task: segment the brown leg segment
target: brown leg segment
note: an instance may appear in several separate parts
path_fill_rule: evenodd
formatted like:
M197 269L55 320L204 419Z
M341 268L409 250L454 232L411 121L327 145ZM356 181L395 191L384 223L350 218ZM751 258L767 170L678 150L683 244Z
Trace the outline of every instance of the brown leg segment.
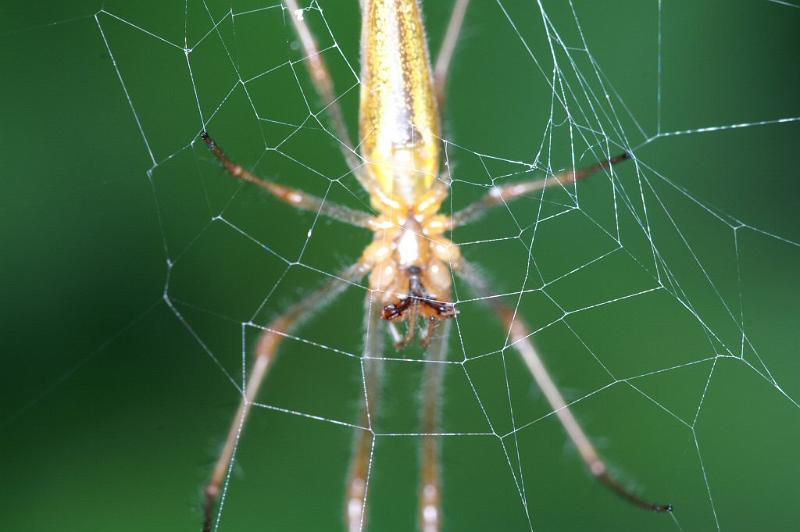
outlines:
M488 193L480 199L452 215L452 226L456 227L470 223L476 220L492 207L507 203L538 190L557 185L564 186L586 178L599 171L608 168L629 158L627 152L601 162L578 170L571 170L545 178L492 187Z
M340 142L341 150L350 169L357 177L365 189L370 190L367 176L361 171L361 162L355 152L353 143L340 106L336 98L333 81L328 68L318 48L314 37L304 18L297 15L300 9L296 0L284 0L284 4L289 12L289 16L305 52L310 77L318 94L325 106L337 137Z
M434 68L434 89L438 102L440 114L444 108L446 97L445 91L449 74L452 59L461 31L464 19L470 0L456 0L448 24L444 39L438 54Z
M280 200L300 209L316 212L345 223L359 227L369 227L372 215L327 201L298 189L285 186L256 176L242 166L230 160L222 149L206 131L201 134L202 139L228 172L234 177L256 185L267 191Z

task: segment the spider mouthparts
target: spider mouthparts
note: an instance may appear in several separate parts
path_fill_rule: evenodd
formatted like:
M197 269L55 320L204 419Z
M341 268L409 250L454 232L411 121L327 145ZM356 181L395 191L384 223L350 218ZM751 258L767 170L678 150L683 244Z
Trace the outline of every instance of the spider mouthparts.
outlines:
M397 350L402 350L411 343L417 334L418 323L420 319L428 324L427 329L421 341L422 348L426 349L431 342L439 322L457 316L457 311L453 303L435 299L436 295L429 294L421 280L422 270L419 266L413 265L406 268L409 284L407 293L398 297L395 302L385 305L382 310L382 319L389 321L396 321L405 320L407 323L405 335L395 346Z
M382 311L382 319L389 321L407 319L406 335L394 345L398 351L402 350L410 344L416 336L419 317L428 323L427 332L421 340L421 344L424 350L430 345L435 331L439 322L456 316L458 312L453 303L442 302L433 300L427 297L414 295L400 299L397 303L385 305Z
M398 306L394 304L390 304L383 307L382 313L382 319L387 321L392 320L402 315L402 311L398 307Z
M453 318L458 314L458 311L453 303L437 301L425 297L411 296L412 297L402 298L396 303L385 305L382 310L382 319L389 321L404 317L406 313L411 306L422 307L420 310L422 315L435 320L441 320Z

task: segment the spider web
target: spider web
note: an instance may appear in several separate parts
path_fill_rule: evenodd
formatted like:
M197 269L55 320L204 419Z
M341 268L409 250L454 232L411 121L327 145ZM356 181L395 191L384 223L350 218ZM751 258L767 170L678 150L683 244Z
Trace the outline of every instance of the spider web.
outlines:
M800 244L788 156L797 146L800 107L785 91L790 63L770 29L800 14L793 2L753 1L746 9L721 3L701 10L689 2L540 2L501 0L472 3L454 65L444 120L444 169L454 184L443 210L452 213L498 185L592 164L625 150L633 160L575 186L547 190L496 209L476 224L453 233L464 254L492 280L496 293L531 324L537 345L570 404L620 481L645 497L676 506L668 517L631 509L593 482L503 331L465 284L456 280L453 299L458 309L446 361L430 362L418 348L399 353L385 344L381 409L371 413L372 428L363 426L358 415L367 398L362 341L364 282L355 286L285 339L279 360L267 379L226 481L215 525L218 530L265 528L304 530L340 525L350 442L357 431L374 432L368 493L369 525L372 530L410 529L415 523L419 388L425 366L436 363L444 367L442 446L445 524L451 530L553 530L592 529L737 530L765 521L786 527L797 492L789 443L800 434L800 371L796 360ZM356 259L371 235L310 213L299 213L228 177L197 136L207 128L233 159L256 173L349 206L369 210L369 199L342 161L338 140L312 87L288 17L303 17L314 31L353 132L358 109L358 3L314 0L300 13L288 13L279 2L190 1L155 7L109 2L91 16L134 121L120 127L138 133L150 163L144 174L152 189L166 269L162 301L192 339L196 367L210 367L223 388L211 401L209 435L218 443L246 383L255 338L280 311ZM426 23L434 53L440 43L450 3L426 3ZM747 499L763 490L759 504ZM186 521L200 518L184 508Z

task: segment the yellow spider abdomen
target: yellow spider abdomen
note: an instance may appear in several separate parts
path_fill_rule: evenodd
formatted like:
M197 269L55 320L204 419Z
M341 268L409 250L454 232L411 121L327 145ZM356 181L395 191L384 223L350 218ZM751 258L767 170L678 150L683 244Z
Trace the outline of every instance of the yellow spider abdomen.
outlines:
M433 87L426 39L417 0L365 0L363 8L362 75L359 135L367 170L383 197L393 203L389 208L414 207L434 183L439 169L440 143L440 128L438 111ZM373 195L376 209L384 210L385 206Z

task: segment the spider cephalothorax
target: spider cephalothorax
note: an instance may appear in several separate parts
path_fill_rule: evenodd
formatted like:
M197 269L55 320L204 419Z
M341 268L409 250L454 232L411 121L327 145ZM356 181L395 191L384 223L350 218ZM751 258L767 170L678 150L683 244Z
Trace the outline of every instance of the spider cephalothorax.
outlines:
M404 347L414 338L418 319L428 322L427 332L422 342L424 347L428 345L438 322L456 316L456 308L451 302L451 266L457 263L460 258L459 248L442 234L449 225L449 218L440 215L413 214L393 222L385 217L378 217L375 222L375 240L365 251L362 260L374 264L370 279L370 287L381 295L380 301L383 305L382 318L389 321L407 321L406 335L397 344L398 349Z

